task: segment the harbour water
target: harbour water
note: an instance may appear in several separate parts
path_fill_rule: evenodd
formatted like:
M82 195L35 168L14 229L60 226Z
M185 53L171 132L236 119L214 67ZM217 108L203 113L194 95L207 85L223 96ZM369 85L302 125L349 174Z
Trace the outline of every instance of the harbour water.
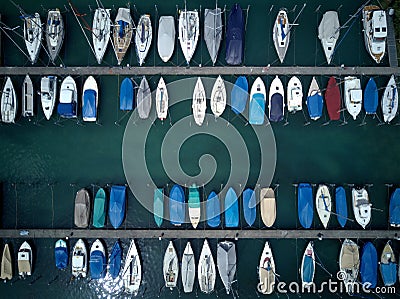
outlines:
M31 120L19 118L16 125L0 124L0 144L1 220L2 228L72 228L74 199L77 190L84 187L93 195L99 186L126 183L122 161L122 143L129 116L118 110L119 85L123 78L118 76L104 76L96 78L100 87L99 125L72 121L60 121L54 115L51 121L45 121L38 105L39 116ZM350 184L371 184L368 189L373 206L371 225L367 229L388 229L388 206L390 191L386 184L397 184L400 176L398 129L398 116L393 124L380 126L377 118L367 117L366 124L361 126L363 114L354 122L344 111L348 124L344 125L340 122L324 125L328 118L325 110L322 119L307 125L302 112L288 116L287 123L271 124L276 142L277 161L272 183L277 189L277 220L273 229L289 229L300 228L297 216L296 193L293 184L301 182L336 184L345 186L350 210ZM59 272L54 265L53 248L55 240L34 239L34 272L32 278L0 284L0 293L11 298L33 297L88 298L124 297L118 286L107 281L99 282L86 279L72 282L70 270ZM340 7L339 18L342 25L364 1L330 1L322 4L317 13L318 4L310 0L292 32L291 41L284 65L326 66L326 62L317 34L317 27L324 11ZM288 7L289 17L292 21L303 6L302 2L286 1L278 5L271 1L258 1L253 3L241 3L243 9L250 4L246 33L245 65L280 65L272 41L272 24L280 7ZM229 152L221 141L202 133L187 139L179 150L180 167L189 175L197 175L200 171L199 160L205 153L213 156L217 164L216 174L201 192L207 195L225 184L232 164L241 162L230 160ZM216 292L209 296L202 295L198 289L190 296L163 288L162 259L169 240L154 240L145 239L137 241L143 265L143 284L139 295L145 298L208 297L226 297L222 282L217 277ZM48 8L59 7L63 13L67 30L59 64L69 67L97 64L70 9L66 12L67 2L58 0L45 3L37 2L19 3L27 13L40 12L43 23ZM163 123L156 121L149 134L146 145L146 159L149 172L156 185L170 189L173 183L161 166L161 145L165 135L176 122L191 114L191 101L187 100L170 108L168 120ZM265 240L239 240L237 244L237 282L234 286L236 297L251 298L262 296L256 292L258 262ZM271 240L280 282L300 281L298 268L308 239L292 240ZM340 30L342 38L348 29L347 37L342 41L333 60L334 65L363 66L374 65L364 48L360 17L351 27ZM317 266L316 279L317 284L337 275L340 240L315 240L315 247L322 267ZM257 140L250 126L227 109L223 115L240 133L246 142L251 160L250 175L246 185L254 187L259 172L260 150L255 144ZM121 228L155 228L153 217L129 191L127 215ZM141 14L150 12L155 31L155 16L178 14L176 4L181 8L185 4L165 1L157 4L153 1L130 3L135 23ZM30 64L8 39L2 34L4 66L26 66ZM2 21L10 27L22 26L18 10L9 2L5 2L2 11ZM201 39L193 59L193 64L211 65L205 44ZM95 2L77 1L74 5L80 13L86 13L86 21L91 24ZM161 65L154 39L145 66ZM215 7L214 1L189 1L187 7L200 9ZM170 65L184 65L183 55L177 43ZM126 1L103 1L103 6L112 8L112 20L115 16L117 8L126 5ZM110 44L103 65L112 67L117 63ZM123 64L137 65L134 49L131 47ZM247 228L241 215L241 229L264 229L258 212L255 228ZM389 77L375 77L381 95ZM174 240L178 255L182 254L187 240ZM203 240L192 240L192 246L198 259ZM23 77L13 76L19 98ZM11 241L15 253L23 240L2 240L3 244ZM38 65L48 65L48 59L42 49ZM155 90L159 76L148 77L151 89ZM371 239L380 254L385 241ZM23 40L16 34L8 31L20 47L24 48ZM312 77L300 76L306 91ZM224 41L221 47L218 64L224 64ZM339 225L334 216L329 225L329 229L338 229ZM333 295L326 291L321 297L346 297L345 293ZM165 76L165 81L169 83L185 77ZM318 76L321 86L326 86L329 77ZM210 242L215 258L217 240L211 238ZM274 77L266 75L262 78L268 87ZM40 87L40 77L33 76L34 88ZM315 214L313 228L323 228ZM80 91L85 78L75 77ZM356 223L348 222L346 228L359 229ZM226 1L218 5L230 8L234 2ZM400 246L396 240L392 242L397 256ZM139 119L132 119L140 131L142 124ZM129 240L122 240L125 254L129 244ZM235 76L225 76L224 80L234 83ZM362 75L361 80L364 89L368 78ZM114 240L105 240L110 251ZM281 76L285 86L290 77ZM295 298L299 295L288 292L287 296ZM162 227L171 228L170 224L165 221ZM250 85L256 77L248 77ZM386 56L382 65L389 65ZM138 179L144 179L138 169ZM358 240L360 246L368 240ZM275 293L276 298L287 295ZM300 295L314 298L319 295ZM188 224L179 229L190 229ZM73 245L76 240L72 238L69 245ZM198 229L206 228L202 222ZM90 245L95 240L87 240ZM14 30L22 33L21 28Z

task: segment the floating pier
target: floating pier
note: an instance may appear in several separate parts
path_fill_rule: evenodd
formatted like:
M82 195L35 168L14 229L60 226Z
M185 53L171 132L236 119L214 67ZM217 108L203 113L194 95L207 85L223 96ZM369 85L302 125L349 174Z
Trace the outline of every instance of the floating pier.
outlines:
M389 63L391 67L398 67L398 61L396 45L395 30L394 28L393 17L389 15L389 17L387 17L387 28L388 26L387 35L387 52L389 59Z

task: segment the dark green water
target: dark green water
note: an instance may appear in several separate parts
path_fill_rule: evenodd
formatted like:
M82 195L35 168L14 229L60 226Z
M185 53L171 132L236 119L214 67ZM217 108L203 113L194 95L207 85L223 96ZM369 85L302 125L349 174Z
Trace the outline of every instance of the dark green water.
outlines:
M118 89L123 77L105 76L96 78L100 87L99 125L57 120L55 116L48 122L42 119L42 112L33 120L19 119L15 125L0 124L0 173L3 228L72 228L74 196L78 189L85 187L93 194L99 186L126 183L122 162L122 141L129 116L118 111ZM373 210L371 228L385 229L387 225L387 207L390 193L385 183L398 183L400 175L398 155L400 148L397 126L377 126L377 119L367 118L367 125L361 127L362 117L344 126L334 123L324 126L327 116L306 126L302 112L288 117L288 126L281 123L272 125L276 143L277 160L273 184L277 185L277 220L273 229L288 229L299 228L294 183L302 182L344 184L349 198L350 190L346 184L373 184L369 189L373 206L384 211ZM108 291L109 287L89 279L70 283L70 271L59 272L54 268L53 252L54 240L35 239L35 261L33 277L23 281L17 280L0 286L0 293L6 296L40 298L54 296L66 298L117 296L118 290ZM251 3L247 25L245 65L279 65L272 42L271 29L278 9L283 5L288 8L291 21L297 15L303 3L292 1L277 4L270 10L273 1L259 1ZM321 45L317 37L317 27L324 11L338 8L340 0L323 3L319 13L314 12L319 4L310 0L298 21L300 25L294 28L284 65L326 65ZM214 137L199 134L184 142L179 154L182 169L189 175L197 175L200 171L198 159L205 154L211 154L218 164L215 176L201 192L207 195L212 190L219 190L226 181L231 164L240 162L230 160L225 146ZM191 114L191 102L187 101L169 108L170 119L162 124L157 120L147 139L146 159L152 178L157 185L170 189L172 183L162 167L160 149L164 135L171 129L170 125ZM138 240L144 270L142 292L146 298L163 297L178 297L178 291L170 292L162 288L162 258L168 240ZM236 290L241 298L257 297L256 289L258 260L265 240L237 240L238 268ZM61 55L63 64L67 66L97 64L71 12L64 11L67 31ZM298 268L307 240L270 240L281 281L299 281ZM359 18L340 45L332 62L336 65L373 65L364 48ZM251 160L250 176L247 185L254 187L260 170L259 161L260 152L252 129L227 109L223 115L242 135L246 142ZM153 217L129 191L127 217L121 228L143 227L155 227ZM337 262L340 246L339 240L315 242L316 250L325 268L335 276L338 269ZM29 65L28 61L3 34L3 64L9 66ZM27 13L38 11L44 20L48 8L69 6L58 0L47 4L38 2L19 3ZM22 25L18 11L10 2L4 2L2 9L2 21L11 27ZM141 13L151 13L154 25L155 15L154 1L136 3L136 12L131 5L136 23ZM362 1L346 1L338 12L342 25L351 13L355 12ZM193 64L211 65L205 44L201 41L195 54ZM165 1L157 4L158 15L176 15L176 3ZM146 60L146 65L161 65L154 42ZM81 13L87 13L86 19L90 25L93 14L85 1L76 1L75 5ZM115 7L111 14L114 19L118 7L126 5L126 1L102 1L105 7ZM110 45L105 56L104 65L117 65ZM183 65L183 55L177 46L172 60L174 65ZM126 57L124 64L137 65L135 54L132 47ZM329 275L317 266L316 283L327 280ZM14 76L13 81L20 98L23 78ZM197 259L200 253L203 240L192 240ZM211 296L225 297L221 280L217 278L217 293ZM174 244L180 256L187 240L176 240ZM301 80L306 91L312 78L302 75ZM156 87L159 76L148 77L152 90ZM378 87L383 87L389 78L375 77ZM215 6L212 1L201 1L202 9ZM188 8L199 8L200 1L189 1ZM384 241L374 241L379 254L383 248ZM48 61L42 49L40 65L47 65ZM219 57L219 65L224 63L224 42ZM170 83L183 77L165 76L166 82ZM23 240L12 240L14 253ZM328 77L318 76L321 86L326 86ZM23 40L13 33L15 41L24 49ZM39 89L40 77L32 77L35 87ZM265 82L268 87L274 77L264 75ZM338 225L334 216L329 227L334 230ZM217 240L212 239L211 244L215 258ZM80 90L85 78L75 77ZM264 229L258 214L255 227ZM235 76L225 76L225 81L234 82ZM314 228L322 227L315 215ZM356 224L349 222L347 228L359 228ZM219 3L231 7L234 1ZM138 130L144 124L135 119ZM285 86L290 78L281 76ZM241 227L245 230L246 224L241 216ZM106 240L110 250L114 240ZM126 251L129 241L122 240ZM250 85L256 77L248 77ZM364 88L368 78L362 77ZM170 224L164 222L163 227L170 228ZM394 242L396 253L400 245ZM139 168L138 178L143 179ZM202 222L199 229L206 228ZM95 8L95 1L89 5ZM140 78L133 78L139 83Z

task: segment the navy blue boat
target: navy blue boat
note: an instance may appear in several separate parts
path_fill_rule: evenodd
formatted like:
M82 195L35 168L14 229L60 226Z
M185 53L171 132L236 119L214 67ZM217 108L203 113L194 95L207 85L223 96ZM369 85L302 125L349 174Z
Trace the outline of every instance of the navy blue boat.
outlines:
M218 227L220 224L220 203L218 195L213 191L209 194L209 195L206 202L206 214L207 222L208 226L213 227Z
M385 246L381 255L380 264L380 269L382 277L383 282L385 286L390 286L394 285L397 281L397 266L396 259L395 255L391 246L391 242L389 241L388 241Z
M283 97L280 93L276 93L272 95L271 100L269 115L269 117L270 121L274 122L278 122L283 120L284 119L283 108L284 103L283 102Z
M342 228L345 227L347 220L348 216L347 207L346 195L345 190L342 186L338 186L335 191L336 209L337 219Z
M90 261L89 259L90 266L90 270L91 278L93 279L97 279L104 278L106 273L106 268L107 264L106 261L105 250L103 245L99 239L97 239L93 244L90 251Z
M363 247L362 251L360 271L361 281L364 284L369 283L369 288L375 288L377 283L378 260L377 256L377 252L374 246L371 242L367 242Z
M239 114L241 113L245 110L248 98L249 97L248 92L248 82L245 76L242 76L238 77L232 89L231 96L231 108L234 113Z
M182 187L176 184L172 187L172 188L169 195L169 202L170 220L171 224L175 225L176 226L180 226L185 220L185 215L186 211L185 204L185 195L184 191Z
M254 190L253 190L249 188L243 191L243 207L244 217L246 222L250 227L254 224L256 217L256 196Z
M389 222L391 226L398 227L400 226L400 188L396 188L396 189L392 194L390 199L389 212Z
M378 91L377 86L373 77L371 77L368 82L365 88L364 93L364 108L366 112L366 114L375 114L377 110L378 104Z
M243 59L244 45L244 26L245 22L242 10L239 4L235 3L230 12L227 25L226 40L226 57L225 57L227 64L234 65L238 65L242 64Z
M55 247L55 263L57 268L60 269L64 269L67 267L69 258L67 245L65 241L61 239L60 239L56 242Z
M112 278L115 279L119 274L121 266L122 254L122 249L119 241L116 241L114 244L109 257L109 272Z
M310 228L313 220L313 199L312 188L310 184L306 183L300 183L298 187L298 215L300 223L301 224L303 228Z
M238 199L236 194L233 188L231 187L230 187L225 197L225 227L238 227L239 223L239 214Z
M130 78L126 78L122 81L120 89L120 110L124 110L124 111L133 109L134 93L134 89L132 81Z
M126 186L123 186L113 185L111 189L110 195L109 210L109 218L110 222L115 229L117 229L122 223L125 215L126 197Z

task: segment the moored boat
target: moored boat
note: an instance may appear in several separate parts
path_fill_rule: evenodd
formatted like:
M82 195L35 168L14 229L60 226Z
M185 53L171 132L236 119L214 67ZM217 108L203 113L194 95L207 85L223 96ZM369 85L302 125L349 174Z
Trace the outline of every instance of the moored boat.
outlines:
M133 35L133 31L135 26L131 17L130 10L129 8L119 8L117 15L115 19L113 30L113 35L114 49L118 64L120 65L130 45Z
M164 215L164 192L163 188L157 188L154 190L154 194L153 209L154 219L158 227L160 227L163 221Z
M238 227L239 223L239 210L237 194L236 193L232 187L230 187L227 192L225 198L224 204L225 210L225 227L231 228L234 227Z
M31 63L35 64L38 59L40 49L42 40L42 34L43 32L42 25L39 13L35 13L34 15L23 15L22 18L24 22L24 38L28 53Z
M322 116L323 104L323 98L318 84L315 77L313 77L308 91L308 94L306 102L310 118L313 120L317 120Z
M231 107L232 111L236 114L240 114L241 113L245 110L248 98L249 98L248 89L248 82L245 76L239 76L236 80L231 93Z
M345 239L342 245L339 257L339 267L342 274L343 279L343 283L345 284L346 292L350 294L354 294L354 286L356 283L360 265L359 254L359 249L356 243L349 239Z
M193 116L196 124L200 126L202 125L205 118L206 106L206 96L204 86L200 77L198 77L193 93L193 100L192 104Z
M82 111L83 121L93 122L97 120L97 116L99 96L99 92L97 83L93 76L89 76L85 81L83 88L82 99Z
M385 286L390 286L394 285L397 281L397 264L395 255L391 245L391 241L388 241L385 246L382 252L380 260L380 270L383 282Z
M168 91L164 80L161 76L157 86L156 95L156 101L155 99L156 109L157 115L160 120L164 120L167 116L168 110L168 104L169 102Z
M244 190L242 195L243 201L243 211L245 220L248 225L251 226L254 224L256 217L256 206L257 204L256 199L256 195L253 189L247 188L248 189Z
M375 5L367 5L363 7L362 16L363 27L365 46L370 56L374 59L376 63L380 63L385 54L386 46L387 31L387 27L386 12L379 7Z
M49 52L50 58L54 63L59 53L63 43L65 32L64 24L62 16L60 11L57 7L57 9L49 10L48 13L46 28L46 35L47 47Z
M370 242L364 244L362 249L360 270L361 282L367 288L373 289L376 287L377 283L378 260L377 253L375 246Z
M93 47L95 52L96 59L99 65L101 63L103 58L110 38L111 26L111 20L110 15L111 9L97 8L95 11L93 19L92 32Z
M213 190L209 195L206 202L206 218L208 226L213 227L217 227L220 225L221 219L220 215L221 211L220 206L220 201L218 196Z
M90 199L88 191L84 189L80 189L77 193L75 198L74 217L74 224L79 228L84 228L88 227L89 222L90 208L91 208Z
M342 228L345 227L347 220L348 215L347 206L346 194L345 190L342 186L338 186L335 190L335 202L337 219Z
M328 115L330 120L339 120L340 118L341 102L340 90L336 80L334 76L331 76L328 81L328 83L325 94L326 108L327 106Z
M400 188L396 188L394 192L391 194L389 208L389 222L390 226L395 227L400 227Z
M284 89L283 84L279 77L277 75L273 80L270 87L269 94L269 106L268 104L269 112L269 120L273 122L278 122L283 120L284 116L285 103L284 96Z
M198 187L194 184L192 184L189 188L188 204L188 208L189 218L193 228L197 228L198 225L200 221L200 211L201 213L200 206L200 196Z
M365 229L365 228L369 223L371 219L371 208L372 204L370 202L369 198L368 193L365 188L359 188L361 189L353 188L352 191L352 200L353 210L355 217L356 221Z
M33 259L32 250L32 249L28 242L25 241L20 247L18 251L18 269L19 275L23 278L27 276L31 276L32 272Z
M111 188L108 214L111 225L116 229L119 228L123 221L125 217L126 203L126 186L122 185L113 185Z
M203 245L200 256L198 266L198 278L200 289L203 293L209 294L214 291L216 276L216 269L215 264L211 250L208 243L207 239L205 239Z
M302 260L300 271L301 278L303 287L308 287L312 286L315 274L315 254L314 250L313 243L311 240L307 245L303 255Z
M197 44L199 36L199 16L197 10L188 11L186 7L186 2L185 4L185 8L180 11L178 24L179 28L179 39L182 51L186 61L188 65L194 54Z
M364 90L364 108L366 112L366 114L376 114L377 109L378 105L378 89L375 81L373 77L370 77L366 86Z
M244 50L245 22L243 13L239 3L235 3L230 12L228 19L226 31L226 48L225 59L227 64L232 65L239 65L243 63Z
M54 109L57 91L57 77L55 76L47 76L41 78L41 92L40 90L41 98L41 103L44 114L46 119L49 120L52 114Z
M181 226L185 221L186 210L185 201L185 194L183 188L179 185L175 184L170 191L169 196L169 208L170 220L171 224L175 225L176 226Z
M10 251L10 247L8 243L6 243L3 250L1 262L0 273L0 279L3 279L4 281L8 280L6 279L11 280L13 276L13 266L12 259Z
M393 120L397 113L398 107L398 91L394 75L392 75L389 80L385 89L383 96L382 95L381 105L384 121L384 122L389 123Z
M56 240L54 252L55 256L55 264L58 269L65 269L68 265L69 256L67 244L63 239Z
M152 27L150 17L151 16L147 14L140 16L136 30L135 38L136 52L138 59L139 65L141 66L143 64L148 52L151 45L152 39Z
M274 22L272 35L274 43L275 48L281 63L283 63L289 44L290 40L290 30L289 21L287 15L286 9L281 9L278 13L277 17L275 22Z
M236 251L235 244L230 241L223 241L218 243L217 248L217 265L220 277L224 285L227 294L229 295L232 289L232 284L234 280L236 271Z
M303 228L310 228L313 220L313 201L312 188L310 184L308 183L300 183L298 186L298 215L300 223Z
M137 92L137 106L139 117L142 119L147 119L150 113L152 102L151 91L148 82L145 77L146 76L143 76L139 88Z
M174 51L175 43L175 19L171 16L161 16L159 20L158 33L157 38L157 43L158 53L163 62L167 62L171 57Z
M124 285L125 291L127 293L136 296L139 290L141 284L142 276L142 268L140 259L138 251L133 238L130 242L130 245L127 254L125 258L124 267L122 271L122 277Z
M360 79L357 78L352 76L348 76L344 78L344 96L346 109L353 118L355 120L358 115L361 111L362 103L362 92L361 88Z
M303 90L301 82L298 77L294 76L292 76L289 81L287 87L287 106L288 112L295 112L301 110L302 110L303 92Z
M327 228L330 217L331 216L332 204L330 193L328 187L325 185L319 185L316 195L316 205L317 213L325 229L326 228Z
M116 279L119 275L121 267L122 253L122 248L118 239L114 244L110 253L108 263L109 266L108 271L112 279Z
M103 188L99 188L95 196L93 210L93 226L97 228L101 228L104 227L106 214L106 194Z
M261 188L260 193L260 203L261 217L264 224L268 227L272 227L276 219L276 203L274 190L271 188Z
M260 77L257 77L253 84L251 88L249 106L249 123L253 125L260 125L264 123L265 113L266 94L266 90L265 85L263 81Z
M215 82L212 89L210 103L211 109L215 117L219 117L224 111L226 106L227 98L226 90L224 81L221 76L218 76L218 77Z
M87 251L86 246L83 240L79 239L76 243L73 248L72 255L71 268L72 266L72 273L73 277L79 278L80 277L85 278L87 274Z
M163 261L163 273L165 284L166 287L171 289L172 290L176 286L179 273L178 260L178 258L172 241L170 241L165 253Z
M334 52L336 43L339 37L339 31L340 27L338 15L337 11L329 11L325 12L321 21L318 28L318 37L321 41L322 46L324 51L327 62L330 64L332 59L332 56Z
M17 100L15 89L14 89L12 81L10 77L7 77L6 80L1 96L1 116L2 122L7 123L14 123L18 107L18 98Z
M133 109L134 95L134 90L132 81L130 78L126 78L122 81L120 89L120 110L126 111L131 110Z
M195 277L195 266L195 259L193 251L190 242L187 242L182 258L181 268L182 278L182 282L184 293L191 293L193 290L194 283Z
M104 278L106 273L106 268L107 264L106 259L105 249L102 243L98 238L91 246L89 264L90 262L90 267L89 267L92 280L93 279L97 279Z
M220 8L216 7L215 9L205 9L204 14L204 39L213 64L215 65L217 58L220 45L222 37L222 12Z
M76 118L77 116L78 102L77 87L74 79L70 76L67 76L62 82L60 89L59 103L57 107L57 111L60 117L67 118Z
M31 79L29 75L27 74L23 82L22 91L22 116L26 117L30 117L34 116L34 95L33 84Z
M272 252L271 246L270 246L269 242L265 242L265 243L260 259L258 271L259 271L259 280L258 291L264 294L270 294L274 291L276 275L274 258Z

